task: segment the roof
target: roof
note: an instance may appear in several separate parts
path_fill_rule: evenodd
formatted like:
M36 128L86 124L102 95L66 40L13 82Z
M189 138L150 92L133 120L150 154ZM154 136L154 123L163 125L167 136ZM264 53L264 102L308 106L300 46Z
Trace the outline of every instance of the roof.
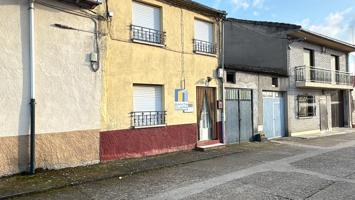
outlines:
M276 22L262 21L247 20L241 19L228 18L227 21L249 24L275 27L289 29L290 31L288 35L291 36L304 39L306 41L336 49L345 52L354 52L355 50L355 45L336 39L322 34L318 33L302 28L302 26L294 24Z
M355 51L355 45L336 39L322 34L311 31L301 28L299 31L293 32L288 35L300 38L304 38L307 41L317 44L322 45L336 49L341 51L350 53Z
M300 25L285 23L276 22L262 21L247 20L243 19L227 18L227 21L242 23L248 24L259 25L266 26L270 26L282 28L293 29L300 29L301 27Z
M228 14L227 13L226 11L219 10L194 1L190 0L160 0L171 4L177 6L183 7L187 9L192 10L199 12L200 12L203 14L211 15L215 16L224 17Z

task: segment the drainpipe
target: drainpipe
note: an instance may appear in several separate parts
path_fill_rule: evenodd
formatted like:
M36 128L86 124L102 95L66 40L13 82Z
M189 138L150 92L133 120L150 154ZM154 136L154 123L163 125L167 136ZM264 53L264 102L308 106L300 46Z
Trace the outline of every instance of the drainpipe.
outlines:
M222 21L222 45L221 60L221 64L223 73L222 84L222 100L223 104L221 117L222 119L222 127L223 143L226 144L225 123L225 87L224 81L225 81L224 75L225 67L225 63L224 59L225 55L225 38L224 40L225 34L224 23L226 16L223 16Z
M34 1L36 0L29 0L29 34L30 39L29 43L30 47L29 46L30 66L30 93L31 91L30 109L31 114L30 119L30 167L29 172L32 176L35 172L35 103L36 105L35 96L35 29L34 24L35 19L34 14Z

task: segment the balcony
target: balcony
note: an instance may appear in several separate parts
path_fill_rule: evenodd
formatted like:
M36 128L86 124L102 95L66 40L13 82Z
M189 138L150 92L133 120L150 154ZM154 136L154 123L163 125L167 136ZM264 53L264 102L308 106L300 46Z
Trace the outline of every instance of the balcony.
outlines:
M133 25L131 25L131 37L134 42L142 43L147 44L158 46L164 46L165 44L165 32L164 32L157 30L139 26Z
M132 112L130 113L131 119L131 126L135 128L158 127L156 126L165 126L166 122L166 111L143 111L141 112Z
M193 42L194 52L197 53L205 54L209 54L213 55L216 54L216 49L217 49L215 44L213 43L208 42L200 40L194 39Z
M320 68L307 66L300 66L295 68L295 74L296 86L302 88L311 88L346 89L352 89L352 82L350 74L351 73L339 71L335 71L327 69Z

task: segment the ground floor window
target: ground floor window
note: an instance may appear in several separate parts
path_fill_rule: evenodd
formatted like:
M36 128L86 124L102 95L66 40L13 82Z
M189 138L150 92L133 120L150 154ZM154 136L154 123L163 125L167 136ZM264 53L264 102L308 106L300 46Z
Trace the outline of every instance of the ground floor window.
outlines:
M298 117L311 117L316 116L316 108L315 97L313 96L305 96L301 95L297 97L298 107Z
M162 93L163 87L159 85L133 85L133 111L131 114L131 122L133 127L139 127L152 126L161 125L165 124L165 119L166 113L163 108L163 103Z

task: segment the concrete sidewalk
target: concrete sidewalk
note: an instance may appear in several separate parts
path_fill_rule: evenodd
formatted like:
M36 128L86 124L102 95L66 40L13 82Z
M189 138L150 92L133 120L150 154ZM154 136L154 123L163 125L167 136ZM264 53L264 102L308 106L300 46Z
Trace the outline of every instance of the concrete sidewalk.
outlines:
M138 159L134 159L115 161L103 163L96 165L84 167L71 168L60 170L38 170L35 176L23 175L18 175L2 178L0 180L0 199L15 197L57 189L92 182L103 180L116 177L122 177L145 171L195 162L244 152L257 152L263 150L267 150L279 144L274 144L267 142L261 143L248 143L237 145L232 145L222 149L217 149L204 152L196 151L188 151L172 153L163 155Z

